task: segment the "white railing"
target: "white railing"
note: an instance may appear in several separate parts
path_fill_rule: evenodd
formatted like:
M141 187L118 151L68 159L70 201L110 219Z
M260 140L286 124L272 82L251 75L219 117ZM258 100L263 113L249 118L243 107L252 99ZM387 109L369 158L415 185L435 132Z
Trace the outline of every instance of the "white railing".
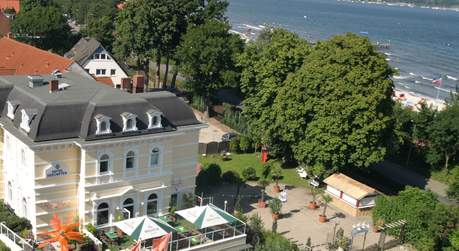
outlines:
M169 250L173 251L191 248L191 247L211 243L217 241L226 239L245 234L245 229L246 231L245 225L241 225L237 226L229 226L225 228L203 233L201 233L186 237L170 241L169 244L170 249Z
M7 227L4 223L0 223L0 234L2 234L12 241L20 247L22 247L22 250L29 251L30 251L34 250L33 246L29 244L26 240L22 238Z

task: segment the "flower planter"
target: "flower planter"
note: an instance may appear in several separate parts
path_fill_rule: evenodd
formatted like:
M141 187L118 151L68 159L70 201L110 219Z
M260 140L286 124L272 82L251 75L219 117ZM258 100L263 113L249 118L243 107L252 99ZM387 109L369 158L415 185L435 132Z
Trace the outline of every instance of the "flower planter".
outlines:
M280 191L280 186L278 185L274 185L272 191L275 193L279 193Z
M266 202L264 200L260 199L258 201L258 207L261 208L265 208L266 206Z
M272 216L273 220L278 220L280 218L280 214L278 213L273 213Z
M319 215L319 222L323 223L327 222L327 217L324 215Z
M314 209L314 210L318 208L317 203L313 201L310 201L308 205L309 210L310 209Z

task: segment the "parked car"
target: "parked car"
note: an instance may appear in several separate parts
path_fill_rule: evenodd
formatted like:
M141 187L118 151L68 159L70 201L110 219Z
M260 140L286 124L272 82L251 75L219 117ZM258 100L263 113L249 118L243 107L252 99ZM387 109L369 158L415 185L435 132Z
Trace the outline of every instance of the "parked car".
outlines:
M229 133L224 133L226 134L222 135L222 141L230 141L234 138L237 137L237 134L233 132L227 132Z

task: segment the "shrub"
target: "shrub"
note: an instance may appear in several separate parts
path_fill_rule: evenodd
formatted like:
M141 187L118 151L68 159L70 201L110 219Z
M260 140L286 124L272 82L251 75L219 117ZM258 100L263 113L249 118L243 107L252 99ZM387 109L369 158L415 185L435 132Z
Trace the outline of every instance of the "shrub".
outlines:
M264 236L265 242L255 247L255 251L277 250L294 251L298 251L299 249L297 245L296 245L280 234L272 232L265 232Z
M239 137L236 137L232 139L229 143L230 151L233 152L240 152L240 142Z
M222 181L226 183L232 184L237 183L237 182L240 178L239 174L233 171L226 171L222 176Z
M10 251L10 250L4 243L0 241L0 250L3 251Z
M7 205L3 203L3 200L0 200L0 218L2 222L5 222L5 225L12 230L17 233L21 232L25 229L31 229L31 225L29 221L25 218L17 217L19 216L15 215L14 210L12 209Z
M239 147L242 152L248 152L252 150L252 142L250 138L244 135L241 135L240 138Z
M94 225L93 226L90 222L89 224L87 224L86 228L89 232L93 234L93 235L96 234L97 230Z
M192 99L191 106L196 109L202 112L204 112L206 107L205 105L204 98L200 96L196 95L192 97Z
M256 172L255 168L251 167L247 167L246 169L245 167L242 173L242 177L243 176L245 180L255 180L257 179Z
M282 202L277 198L272 199L269 203L269 206L271 210L272 213L275 214L279 214L281 210L282 206Z
M209 186L213 186L219 183L220 182L221 174L221 169L219 165L214 163L211 163L202 169L199 173L196 179L196 181L197 189L200 190Z

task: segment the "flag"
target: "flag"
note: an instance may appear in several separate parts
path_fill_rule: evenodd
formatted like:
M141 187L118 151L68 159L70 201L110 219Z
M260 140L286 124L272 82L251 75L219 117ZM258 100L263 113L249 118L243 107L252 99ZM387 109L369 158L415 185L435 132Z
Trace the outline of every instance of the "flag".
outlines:
M443 85L442 84L442 79L440 76L439 78L435 78L432 80L432 84L439 86Z
M169 241L172 235L172 233L168 233L160 238L156 239L153 240L152 251L168 251Z
M131 249L130 251L140 251L141 245L141 241L139 240Z

